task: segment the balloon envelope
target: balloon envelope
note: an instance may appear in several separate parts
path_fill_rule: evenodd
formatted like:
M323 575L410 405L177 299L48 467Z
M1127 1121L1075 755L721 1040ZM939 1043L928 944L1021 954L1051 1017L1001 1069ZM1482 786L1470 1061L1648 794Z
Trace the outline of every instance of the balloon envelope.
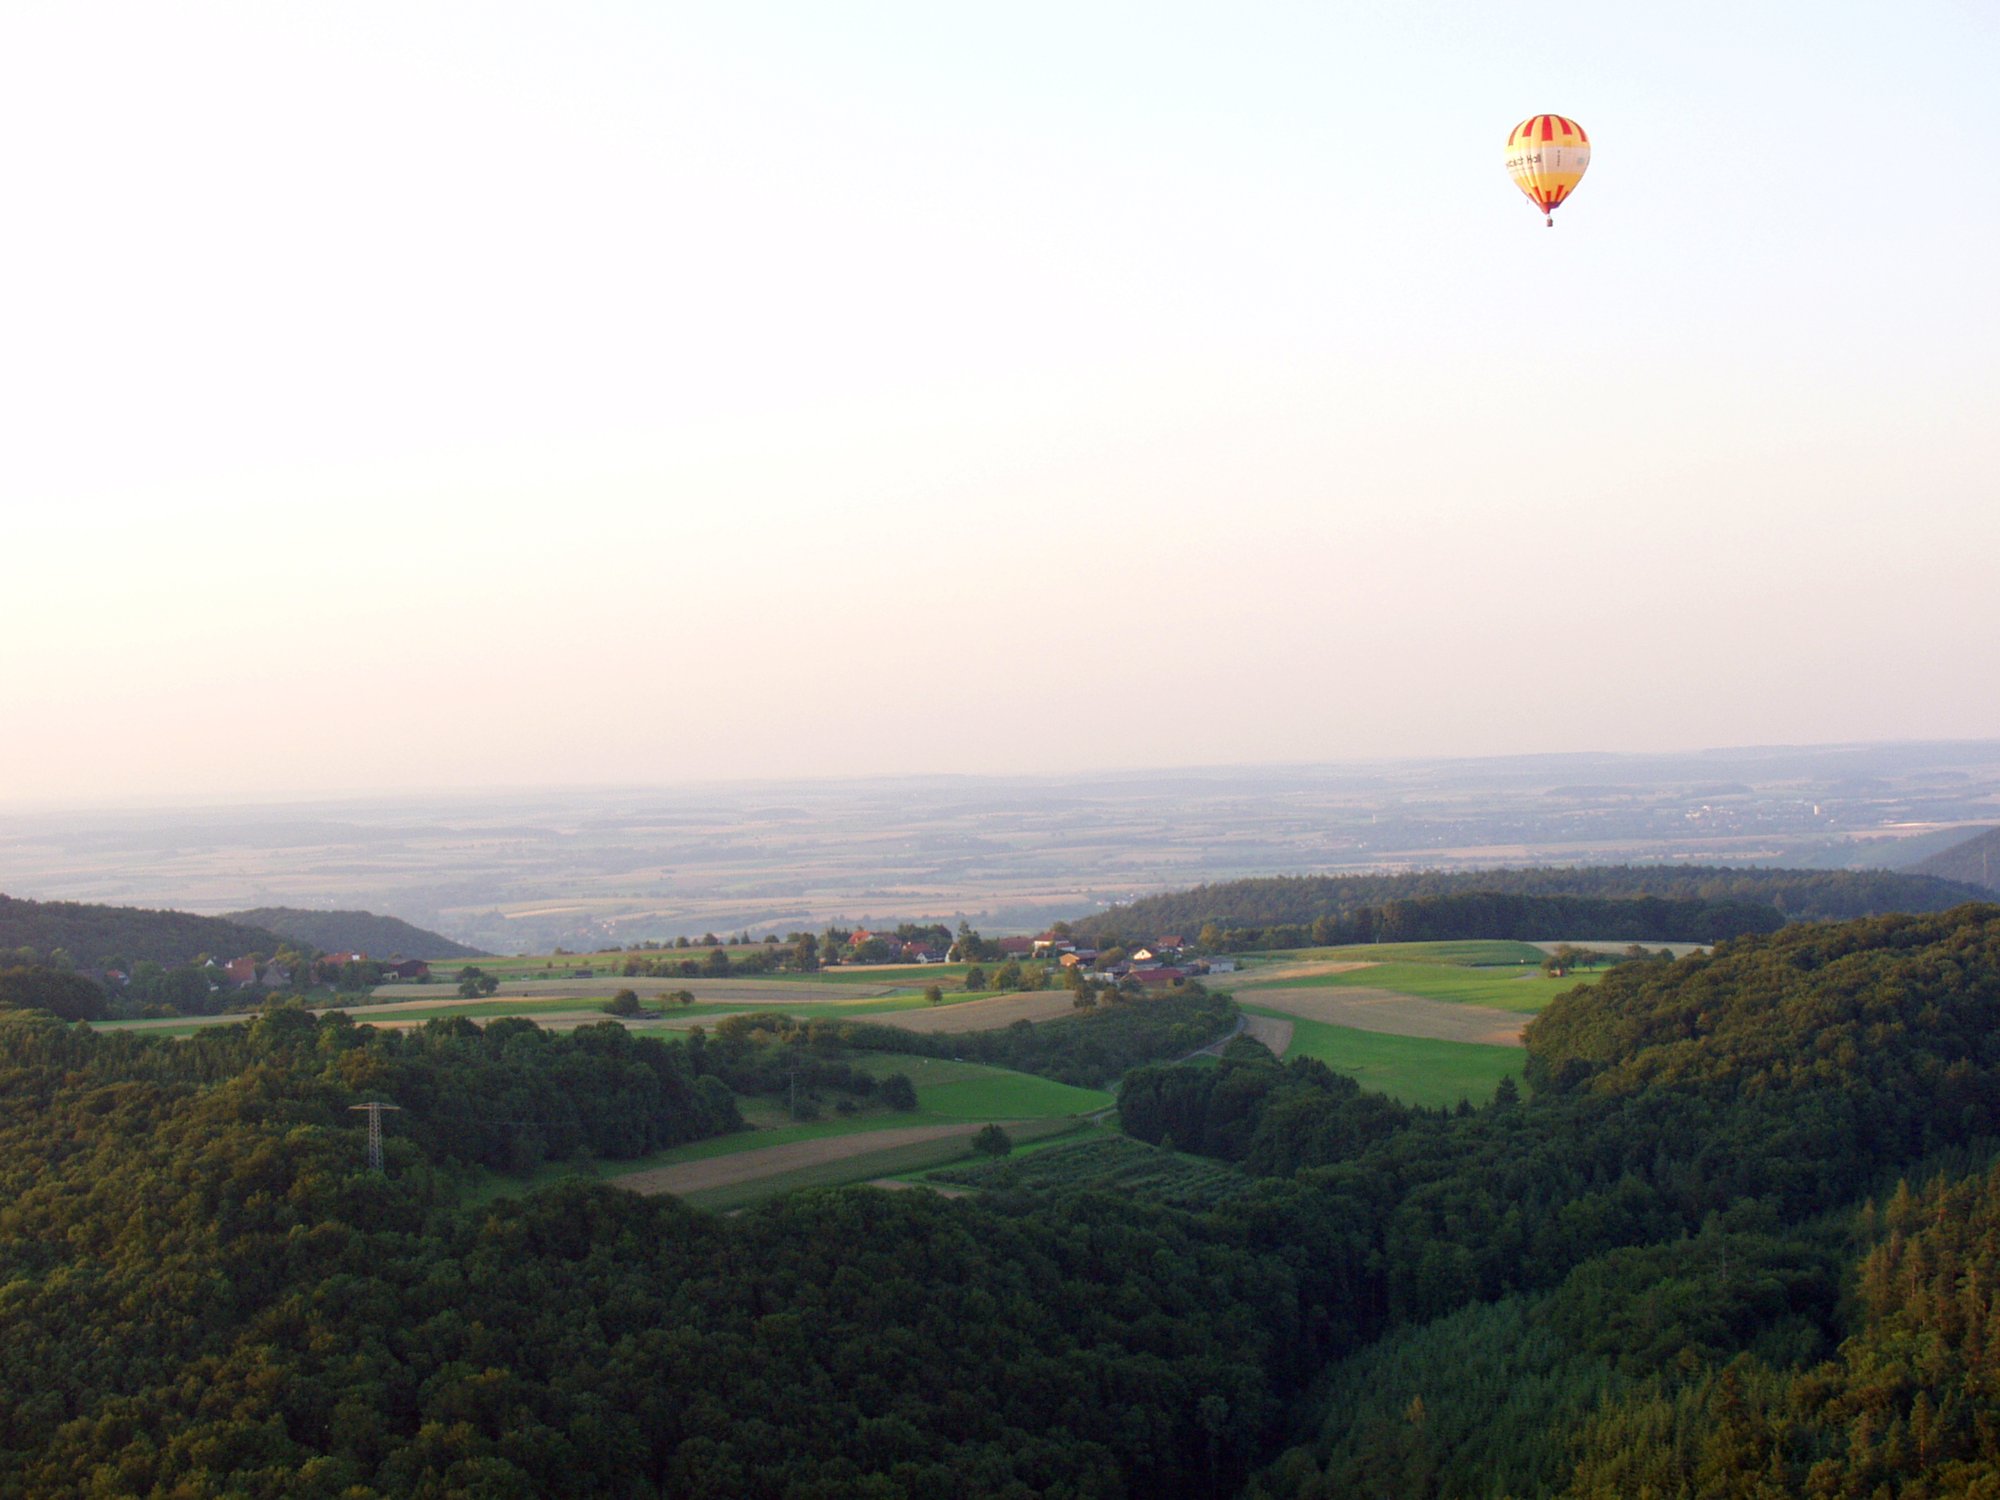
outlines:
M1539 113L1516 126L1507 138L1505 162L1509 175L1534 206L1543 212L1552 226L1552 210L1566 201L1588 168L1591 150L1588 136L1579 124L1559 115Z

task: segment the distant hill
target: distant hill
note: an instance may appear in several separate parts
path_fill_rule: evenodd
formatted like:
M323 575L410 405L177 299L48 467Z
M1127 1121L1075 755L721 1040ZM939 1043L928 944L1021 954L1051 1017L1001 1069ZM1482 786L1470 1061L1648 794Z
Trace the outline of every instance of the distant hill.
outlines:
M26 947L42 958L63 949L81 966L95 969L115 960L134 965L149 960L169 967L184 964L203 954L225 960L252 952L272 953L280 944L278 933L230 919L199 916L183 912L69 902L44 902L0 896L0 955Z
M1552 867L1344 876L1283 876L1223 882L1144 898L1074 921L1074 931L1093 938L1112 933L1143 941L1165 932L1192 937L1208 922L1224 929L1336 922L1395 904L1484 895L1622 901L1641 899L1703 903L1733 912L1735 932L1756 929L1740 923L1748 908L1760 908L1784 920L1841 920L1892 912L1931 913L1990 896L1985 889L1916 872L1813 870L1673 865ZM1641 932L1574 933L1569 936L1641 937ZM1512 935L1479 931L1452 936Z
M407 958L440 959L463 959L483 956L483 952L396 918L360 911L314 910L283 907L266 907L228 914L229 920L260 928L328 952L358 951L378 959L397 954Z
M1928 858L1907 867L1906 873L1950 880L1977 887L1988 894L2000 895L2000 828L1987 829Z

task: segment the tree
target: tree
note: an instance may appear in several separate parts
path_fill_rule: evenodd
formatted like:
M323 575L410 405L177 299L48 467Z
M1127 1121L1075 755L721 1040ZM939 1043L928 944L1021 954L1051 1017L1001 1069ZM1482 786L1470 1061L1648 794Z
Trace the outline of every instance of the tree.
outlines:
M1016 990L1023 987L1023 969L1018 960L1010 959L998 969L993 977L992 986L995 990Z
M98 985L77 975L46 966L25 966L0 970L0 1010L12 1006L46 1011L66 1021L98 1020L106 1014L106 996Z
M943 992L940 985L933 983L925 988L923 994L927 1003L934 1006L941 1004L943 999Z
M892 1073L882 1079L877 1092L887 1107L900 1112L914 1111L918 1106L918 1095L910 1079L902 1073Z
M603 1007L606 1013L617 1016L630 1016L638 1014L641 1008L638 995L633 989L620 989Z
M977 992L987 989L988 977L984 968L975 963L966 972L964 979L964 987L967 992Z
M702 973L712 977L726 976L730 971L730 961L727 949L718 946L712 947L702 964Z
M1014 1147L1011 1138L999 1125L988 1123L973 1138L972 1147L976 1152L996 1158L1009 1154Z

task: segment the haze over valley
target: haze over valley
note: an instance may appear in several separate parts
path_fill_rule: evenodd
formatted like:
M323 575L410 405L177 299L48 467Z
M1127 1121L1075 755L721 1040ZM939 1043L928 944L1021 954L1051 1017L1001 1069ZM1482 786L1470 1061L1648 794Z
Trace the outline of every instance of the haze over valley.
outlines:
M989 931L1025 931L1145 893L1242 876L1662 861L1902 868L2000 818L2000 741L1726 750L1694 755L1573 755L1280 767L1197 768L1051 777L923 777L427 796L242 807L187 807L0 814L0 887L15 895L227 913L269 905L358 908L394 915L488 952L518 953L745 931L758 935L836 923L971 919Z

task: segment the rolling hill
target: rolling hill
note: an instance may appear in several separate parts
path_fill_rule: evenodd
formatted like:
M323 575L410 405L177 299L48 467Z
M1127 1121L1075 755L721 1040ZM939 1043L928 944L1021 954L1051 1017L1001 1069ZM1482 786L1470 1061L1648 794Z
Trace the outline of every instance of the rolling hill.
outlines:
M1762 910L1774 927L1779 920L1844 920L1890 912L1935 912L1984 897L1986 891L1933 873L1692 866L1547 867L1373 875L1267 877L1224 882L1142 898L1072 922L1075 932L1094 938L1113 933L1145 938L1169 932L1193 936L1208 922L1230 929L1336 921L1396 903L1440 903L1473 896L1517 897L1537 901L1633 902L1644 899ZM1400 938L1514 936L1519 933L1468 929L1463 931L1400 932ZM1730 931L1753 930L1763 924L1731 925ZM1647 936L1635 930L1606 935Z
M2000 894L2000 828L1990 828L1908 867L1905 873L1960 882L1993 894Z
M481 951L393 917L358 911L265 907L229 914L229 920L268 930L278 935L328 952L357 951L379 959L394 955L432 960L466 959L483 956Z
M149 961L172 967L205 955L225 959L252 952L273 953L280 945L278 933L238 921L173 911L67 902L45 902L0 896L0 952L26 948L42 959L59 949L66 952L80 965L91 969L116 962L131 965Z

